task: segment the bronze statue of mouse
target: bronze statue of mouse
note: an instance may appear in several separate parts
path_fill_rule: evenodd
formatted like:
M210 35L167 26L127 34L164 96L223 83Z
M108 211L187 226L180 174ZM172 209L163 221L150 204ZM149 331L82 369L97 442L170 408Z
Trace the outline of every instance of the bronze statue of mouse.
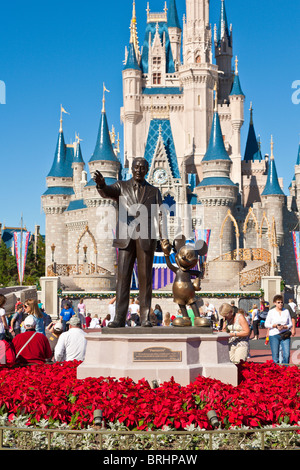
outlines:
M182 313L182 318L177 318L172 322L173 326L190 326L192 324L187 312L187 306L191 307L195 316L195 325L197 325L197 319L200 318L199 310L196 303L196 290L201 290L201 280L204 274L202 271L192 269L196 266L200 256L207 255L208 247L204 240L199 240L193 244L186 244L186 238L183 236L174 240L173 247L176 254L175 258L177 266L175 266L171 263L170 258L171 246L161 245L166 259L167 266L176 274L172 289L174 301L179 307ZM193 276L197 279L192 280Z

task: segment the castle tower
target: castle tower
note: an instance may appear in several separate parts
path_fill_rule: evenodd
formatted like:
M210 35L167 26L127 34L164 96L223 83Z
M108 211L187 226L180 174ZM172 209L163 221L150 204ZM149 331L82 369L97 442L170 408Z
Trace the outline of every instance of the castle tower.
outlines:
M104 199L99 195L93 177L84 188L83 193L84 200L88 209L88 228L93 237L96 241L98 257L98 264L105 269L113 273L115 272L116 254L116 249L112 246L113 236L113 227L116 221L115 201ZM120 168L120 163L114 151L111 140L105 107L105 95L106 89L103 85L103 103L95 149L88 163L91 177L97 169L102 173L108 185L115 183L118 179ZM90 245L88 251L94 250L93 239L88 239Z
M114 179L118 179L120 163L116 155L112 145L109 129L105 107L105 93L107 90L103 84L103 93L102 108L99 127L95 148L93 153L88 163L91 176L94 174L95 170L99 170L105 178Z
M266 210L268 220L272 221L274 216L276 226L277 241L278 245L282 244L284 235L283 216L283 208L285 204L285 196L283 191L279 184L276 166L273 152L274 146L273 139L272 137L271 144L271 152L269 165L268 172L267 182L263 192L262 192L261 196L263 208Z
M136 144L137 140L136 133L136 126L141 117L141 92L142 86L141 79L142 75L139 63L140 58L138 41L137 36L136 22L135 1L133 4L133 11L131 23L131 29L129 49L126 53L125 64L122 75L123 75L123 100L124 106L123 110L124 128L124 134L125 162L125 166L131 166L132 159L137 156L139 151Z
M267 179L267 171L268 161L262 157L260 146L260 143L256 135L253 117L253 108L251 102L250 111L250 120L244 158L242 162L242 171L243 203L244 207L250 207L255 202L261 202L261 194L265 187Z
M232 66L233 48L232 30L228 28L228 23L225 4L225 0L221 0L221 9L220 20L218 29L215 27L214 41L215 45L215 56L219 71L224 72L219 75L219 102L221 103L228 102L230 92L232 88L233 80Z
M83 188L86 183L86 180L84 174L83 175L85 164L82 157L82 155L80 141L78 134L76 137L76 141L74 145L75 147L75 152L74 159L72 164L73 174L73 185L76 199L82 199L83 195Z
M201 168L201 162L207 148L213 116L213 92L215 84L218 80L218 67L212 63L212 43L211 30L209 20L209 0L186 0L187 13L183 28L183 64L179 69L179 77L183 87L184 93L184 125L185 148L184 155L193 157L200 181L202 179Z
M241 153L241 129L244 122L244 108L245 96L242 90L239 77L238 70L238 60L236 57L235 66L235 73L234 80L231 91L229 97L230 107L231 111L232 137L232 151L231 158L233 163L232 168L232 180L239 185L240 192L242 190L242 186ZM220 83L221 89L223 85Z
M299 143L298 151L295 168L295 173L292 181L289 187L290 195L294 200L294 202L296 205L297 210L299 210L300 204L299 206L300 200L300 145Z
M177 71L181 61L181 39L182 31L179 20L177 11L176 0L170 0L168 14L168 18L167 25L169 33L170 41L175 68Z
M67 264L68 250L68 240L66 235L66 231L64 219L64 212L68 207L71 200L74 196L73 181L73 172L72 168L73 158L72 149L65 144L62 123L62 107L61 110L60 126L57 144L51 169L46 179L48 189L42 196L42 204L46 217L46 276L47 274L47 268L52 265L52 253L51 246L55 246L55 261L59 260L59 264Z
M217 96L216 98L215 109L210 139L207 151L202 161L202 165L203 179L195 190L201 203L204 207L204 224L206 229L211 229L211 237L208 255L208 261L217 258L220 253L220 241L221 227L229 209L232 210L236 204L238 191L238 186L234 184L230 178L230 174L232 162L226 151L224 144L217 107ZM234 243L234 231L230 223L227 223L223 234L222 247L223 253L231 251L235 248Z

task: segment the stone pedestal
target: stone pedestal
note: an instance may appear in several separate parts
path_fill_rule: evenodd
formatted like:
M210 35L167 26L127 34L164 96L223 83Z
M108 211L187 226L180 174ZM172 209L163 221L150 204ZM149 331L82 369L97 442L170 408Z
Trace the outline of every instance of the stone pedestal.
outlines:
M207 333L205 328L193 328L155 327L150 329L138 328L125 328L118 330L112 330L105 327L100 333L87 333L87 348L85 360L77 369L77 379L83 379L89 377L114 377L118 379L122 377L129 377L136 382L144 378L150 383L154 380L162 382L171 380L172 375L176 382L184 386L192 382L200 375L216 379L228 384L237 385L238 381L237 367L229 361L228 340L228 334L224 333Z
M264 293L264 299L270 303L271 306L273 303L273 297L276 295L281 294L281 284L282 278L279 276L263 276L261 280L261 288L263 289Z
M44 306L46 312L53 317L57 319L59 311L58 306L58 294L57 294L60 283L59 277L41 277L40 279L41 291L40 300Z

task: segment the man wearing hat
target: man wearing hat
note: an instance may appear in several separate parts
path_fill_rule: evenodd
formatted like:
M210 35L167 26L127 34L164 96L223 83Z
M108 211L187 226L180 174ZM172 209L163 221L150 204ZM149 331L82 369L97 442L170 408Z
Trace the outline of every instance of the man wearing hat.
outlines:
M83 361L85 357L86 347L87 343L86 336L85 332L82 330L80 318L75 314L67 323L69 327L68 331L61 334L55 347L54 353L54 357L56 362L77 360L78 361Z
M32 315L30 315L25 318L24 323L25 332L17 335L13 338L13 344L16 354L16 362L20 364L43 364L52 357L52 353L49 342L45 335L41 333L35 332L36 326L36 318Z
M54 355L54 350L59 338L59 337L63 332L63 327L62 323L60 321L56 322L52 322L47 326L45 331L47 339L48 339L53 355Z

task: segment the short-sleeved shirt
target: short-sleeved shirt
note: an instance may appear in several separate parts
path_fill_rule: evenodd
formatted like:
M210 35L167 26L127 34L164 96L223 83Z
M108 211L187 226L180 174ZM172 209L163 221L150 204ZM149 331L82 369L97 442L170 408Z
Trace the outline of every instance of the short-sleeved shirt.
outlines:
M61 315L63 321L69 321L72 316L76 314L75 313L73 309L71 308L67 309L62 309L61 314L60 312L60 317Z
M3 316L4 318L6 313L5 310L2 308L0 308L0 333L4 333L5 331L3 320Z

